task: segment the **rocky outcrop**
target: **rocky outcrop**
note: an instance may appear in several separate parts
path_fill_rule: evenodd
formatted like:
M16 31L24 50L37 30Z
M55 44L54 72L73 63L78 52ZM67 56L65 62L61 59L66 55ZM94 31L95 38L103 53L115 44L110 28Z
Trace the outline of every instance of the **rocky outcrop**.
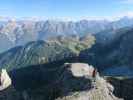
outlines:
M11 84L12 83L10 78L6 70L4 69L2 69L0 77L0 84L1 82L0 87L0 91L1 91L9 87Z
M36 69L33 71L32 71L27 74L23 72L23 73L20 74L24 74L28 75L27 78L25 77L27 80L30 76L32 80L36 79L35 77L37 77L35 75L39 76L37 79L38 80L37 83L41 81L40 79L47 79L47 84L45 80L44 83L45 85L42 86L38 84L39 85L35 88L26 88L20 91L15 89L14 85L5 90L0 93L0 98L2 98L1 100L45 100L121 100L113 95L113 86L111 85L105 80L101 77L100 77L98 73L94 73L95 68L87 64L81 63L65 63L64 65L60 66L53 67L53 68L45 64L44 66L40 66L36 66L37 69ZM5 99L8 98L8 95L4 96L2 95L8 94L6 93L10 94L11 99ZM25 83L31 81L23 81L26 82L20 85L26 85ZM41 71L37 71L38 68L40 67ZM19 73L19 78L21 78L20 75ZM30 82L33 84L34 81ZM14 97L11 95L12 93L14 96ZM35 74L34 72L34 71L37 72ZM32 72L32 75L29 75ZM94 77L93 74L96 74ZM17 99L17 98L21 98L22 99ZM28 85L31 83L27 83ZM27 69L25 70L30 70L28 69ZM22 79L21 79L19 80L24 80ZM41 84L43 82L42 80ZM51 72L51 76L50 74Z
M101 77L98 74L95 80L91 75L92 75L91 73L89 77L85 77L89 80L90 80L90 84L86 83L88 84L83 84L84 86L91 87L86 89L87 90L79 91L74 91L76 92L70 91L69 94L66 95L62 97L57 98L56 100L122 100L124 99L120 99L116 97L113 95L114 87ZM75 66L78 70L78 67L82 68L79 70L83 70L82 67L84 68L83 66L81 67L80 65L78 66L79 65ZM78 73L79 72L80 74L80 71L76 72ZM88 68L85 69L89 69L89 65ZM84 77L87 75L83 75ZM66 83L64 80L64 84ZM80 88L81 90L84 88ZM85 73L84 70L83 73ZM76 74L75 77L77 77ZM68 80L67 78L66 81ZM72 69L71 71L73 71ZM82 84L82 81L81 82Z

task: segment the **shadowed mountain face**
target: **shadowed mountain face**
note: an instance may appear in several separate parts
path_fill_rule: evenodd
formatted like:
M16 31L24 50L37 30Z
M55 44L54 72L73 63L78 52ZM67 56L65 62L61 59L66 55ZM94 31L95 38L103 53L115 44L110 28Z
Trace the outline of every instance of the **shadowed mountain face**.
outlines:
M49 63L38 65L26 66L28 67L12 70L8 72L10 77L12 80L12 86L7 89L3 91L1 91L0 96L1 100L5 100L6 97L6 100L25 100L25 95L28 96L26 100L53 100L62 95L59 93L62 93L60 89L66 88L64 87L66 86L64 85L69 86L69 91L64 92L67 93L72 90L73 90L73 92L78 90L81 91L85 90L83 85L79 85L82 80L82 84L90 84L90 80L83 77L77 77L73 76L71 71L70 71L68 66L64 66L64 63L73 61L73 59L62 59L64 60L55 61L51 63ZM65 82L67 81L67 84L63 85L65 84L60 82L62 81ZM9 93L9 95L5 96L5 95ZM73 85L72 83L73 80ZM75 89L74 87L75 85ZM66 79L67 77L67 80ZM10 95L11 94L13 95Z
M8 73L12 81L12 86L7 89L8 90L1 91L0 96L1 100L5 100L4 94L5 93L13 94L14 93L16 95L12 95L10 99L6 99L9 100L14 100L12 99L18 100L15 98L25 98L23 94L25 91L29 98L30 98L31 95L31 100L56 100L54 99L60 96L65 95L66 95L70 92L80 91L89 90L91 86L91 80L84 77L77 77L73 75L72 70L70 70L70 66L64 65L65 62L74 62L73 58L65 59L44 64L38 65L26 66L28 67L12 70L8 72ZM34 98L34 96L37 96L37 97ZM80 83L82 80L82 84ZM84 84L88 84L88 88L87 85ZM7 98L9 97L8 95ZM35 95L34 94L35 91Z
M132 41L133 37L133 30L132 28L128 28L130 29L127 29L123 31L122 32L122 28L121 30L116 32L113 37L111 41L107 39L106 41L108 42L101 43L103 42L99 42L99 41L96 37L96 43L90 50L86 50L81 53L82 54L80 55L85 57L86 56L86 59L89 63L93 64L98 67L98 68L102 70L107 68L111 68L112 66L112 68L124 66L127 67L132 70L132 65L133 65L132 61L133 57L132 55L133 55L132 49L133 51L133 44L132 46L133 40ZM88 56L85 55L90 55Z
M72 63L70 62L75 62L77 61L72 58L69 58L61 60L48 63L45 64L35 65L28 66L24 68L16 69L12 70L8 72L9 75L12 80L12 84L16 90L20 91L29 90L35 89L40 87L45 86L45 88L51 87L52 88L51 86L55 84L58 84L58 82L65 71L65 74L71 74L71 76L63 76L66 77L70 77L75 78L72 76L72 72L69 72L69 66L65 65L64 66L65 62ZM76 77L78 78L74 77L76 78L74 79L78 81L78 79L85 80L85 78L83 77L78 77L80 78ZM77 85L78 87L78 82Z
M37 65L33 65L25 67L26 68L21 68L9 71L9 76L11 77L12 81L12 83L15 89L19 91L29 90L36 89L36 88L44 86L46 87L50 86L49 87L56 82L56 80L55 82L57 76L56 73L61 74L62 72L59 71L61 71L66 70L63 68L63 64L67 61L67 62L71 60L69 59L66 59L62 60L56 61L49 63ZM59 72L61 72L60 73L57 73Z

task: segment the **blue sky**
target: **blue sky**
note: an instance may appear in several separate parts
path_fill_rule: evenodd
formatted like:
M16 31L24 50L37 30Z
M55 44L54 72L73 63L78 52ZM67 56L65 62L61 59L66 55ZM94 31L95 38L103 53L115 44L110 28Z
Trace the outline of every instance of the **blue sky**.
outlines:
M74 20L85 19L101 19L105 18L110 19L117 17L126 16L133 16L133 0L1 0L0 3L0 16L14 17L18 18L25 17L39 17L51 19L70 19Z

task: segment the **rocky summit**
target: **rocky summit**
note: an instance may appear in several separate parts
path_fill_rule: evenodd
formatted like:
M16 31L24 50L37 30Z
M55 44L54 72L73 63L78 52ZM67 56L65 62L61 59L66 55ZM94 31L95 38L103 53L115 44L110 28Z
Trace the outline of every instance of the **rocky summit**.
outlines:
M25 70L29 70L26 72L25 73L23 69L23 72L18 74L16 73L21 72L21 69L18 69L12 72L8 72L12 82L11 86L6 89L2 91L0 91L0 100L123 100L114 96L113 93L114 87L101 77L100 76L99 74L93 66L83 63L66 63L60 66L59 65L55 67L50 67L50 65L46 64L39 66L40 65L32 66L32 70L27 69ZM35 87L27 88L22 88L24 87L27 85L33 85L36 79L36 77L38 81L35 84L42 81L38 79L44 79L42 87L40 84ZM15 74L16 78L15 79L17 79L17 77L24 82L20 84L20 82L19 82L16 84L14 86L13 81L14 81L12 77L10 76L13 74ZM27 82L29 81L23 81L30 77L33 81L30 83ZM40 68L37 70L41 69L41 71L36 71L36 74L33 70L37 68ZM17 88L16 87L17 84L21 87L21 90ZM23 75L26 78L22 78ZM52 63L51 66L54 66ZM25 86L21 86L22 85L26 85ZM48 76L50 77L45 77Z
M80 72L79 70L78 72L76 71L78 74L82 72L83 73L84 73L83 77L86 77L86 80L87 78L90 82L90 84L88 84L89 82L85 84L82 85L86 86L87 86L91 87L87 89L82 91L78 91L72 92L67 95L63 97L59 97L59 98L55 100L122 100L124 99L120 99L114 96L113 93L114 87L109 83L97 74L97 75L94 80L93 76L92 78L92 73L89 73L94 70L92 66L88 66L88 68L86 64L86 68L84 64L72 64L71 66L73 69L71 70L72 72L78 69L78 68L80 68ZM89 75L86 74L85 76L86 70L88 70L87 73L88 71ZM77 69L73 70L75 68L72 67L76 67ZM80 83L82 84L82 82ZM81 87L80 89L82 89ZM75 65L77 66L74 66ZM75 76L76 78L76 75Z

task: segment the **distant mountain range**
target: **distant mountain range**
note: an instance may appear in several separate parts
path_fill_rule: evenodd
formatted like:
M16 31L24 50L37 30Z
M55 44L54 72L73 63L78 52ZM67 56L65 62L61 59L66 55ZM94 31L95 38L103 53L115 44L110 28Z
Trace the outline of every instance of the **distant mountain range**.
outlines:
M48 20L44 21L28 20L12 20L8 19L6 20L0 21L0 52L2 52L12 47L18 46L19 45L23 45L31 41L44 40L45 40L50 37L60 35L66 35L64 36L74 35L83 36L87 34L94 34L108 30L115 30L126 27L132 27L133 25L133 18L124 17L119 20L115 21L99 20L83 20L75 22L71 21L66 22L64 21ZM106 34L108 33L103 33Z

